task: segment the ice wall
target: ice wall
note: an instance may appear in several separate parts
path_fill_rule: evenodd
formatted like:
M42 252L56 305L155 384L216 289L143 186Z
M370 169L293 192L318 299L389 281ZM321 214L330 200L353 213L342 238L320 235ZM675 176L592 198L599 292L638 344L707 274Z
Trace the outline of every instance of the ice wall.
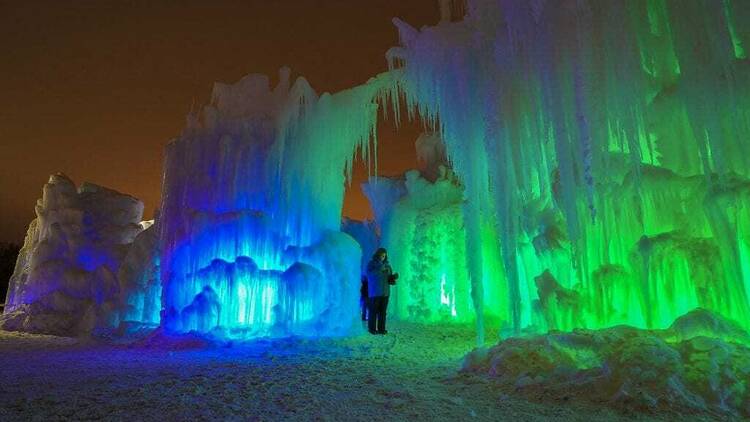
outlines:
M0 319L0 328L63 335L87 334L94 328L111 328L119 323L121 289L117 276L135 238L144 229L140 223L144 205L133 197L89 183L84 183L78 188L62 173L50 177L36 206L36 219L31 222L10 283L4 313Z
M388 249L391 263L400 276L390 305L398 317L423 322L465 322L474 320L476 313L472 306L470 282L467 267L466 233L462 208L464 201L464 190L459 179L451 170L440 134L426 131L415 142L419 169L407 171L401 178L373 177L361 186L373 209L380 236L380 244ZM497 302L496 288L503 283L502 271L496 271L495 264L500 258L496 248L484 251L488 258L483 263L483 271L487 276L484 300L490 300L484 311L499 316L504 305ZM491 248L498 238L486 227L481 234L495 240L487 243Z
M120 317L120 322L140 325L158 326L161 320L162 298L162 286L160 276L160 266L159 233L158 226L153 220L141 223L145 229L136 236L121 264L118 273L120 292L119 299L121 312Z
M342 231L350 236L357 241L362 251L362 255L360 263L361 272L364 276L366 272L366 267L371 258L376 250L381 244L379 232L375 221L371 220L360 221L344 217L342 224Z
M396 18L402 44L387 53L392 68L400 70L397 88L405 97L409 114L418 113L441 132L452 167L465 187L464 220L467 250L484 251L486 226L495 231L507 284L499 293L508 297L506 319L514 330L606 325L623 322L659 328L693 307L706 306L747 325L750 276L747 265L749 232L745 220L750 124L750 75L746 49L750 39L750 2L734 0L636 0L624 2L574 1L467 0L465 19L416 30ZM466 257L475 308L480 319L485 312L486 262L493 258L479 252Z
M282 69L277 86L271 90L267 76L251 74L233 85L215 84L212 103L188 117L188 125L181 137L168 145L164 175L161 235L162 252L161 269L164 282L165 327L173 331L213 331L229 336L306 335L344 333L356 314L361 249L352 238L340 232L343 197L353 158L358 151L367 159L379 108L374 101L382 90L393 85L390 74L382 75L359 87L333 94L318 95L302 77L290 86L288 69Z
M387 248L392 266L400 275L390 305L399 317L423 322L452 321L470 321L475 318L471 303L468 274L466 268L465 234L461 209L463 191L453 174L443 167L433 182L428 181L415 170L407 172L402 180L375 177L361 187L372 204L387 208L387 212L379 212L377 221L381 231L381 245ZM389 196L397 200L388 203Z

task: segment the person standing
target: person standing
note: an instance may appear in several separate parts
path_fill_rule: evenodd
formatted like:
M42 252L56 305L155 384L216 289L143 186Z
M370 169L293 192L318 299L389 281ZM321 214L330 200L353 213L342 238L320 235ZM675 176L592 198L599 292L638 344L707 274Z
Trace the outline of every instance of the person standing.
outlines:
M397 276L393 271L388 261L386 248L379 248L375 253L368 264L366 273L367 279L369 312L368 319L368 331L372 334L386 334L386 317L388 302L390 294L390 285L394 283Z

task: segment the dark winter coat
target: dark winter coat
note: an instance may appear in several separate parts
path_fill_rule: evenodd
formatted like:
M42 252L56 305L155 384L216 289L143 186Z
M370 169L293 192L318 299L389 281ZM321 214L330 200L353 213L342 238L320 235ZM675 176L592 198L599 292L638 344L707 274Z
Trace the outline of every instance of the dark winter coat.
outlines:
M381 261L373 258L367 265L368 295L370 298L378 296L390 296L390 289L389 278L392 273L392 269L388 261Z

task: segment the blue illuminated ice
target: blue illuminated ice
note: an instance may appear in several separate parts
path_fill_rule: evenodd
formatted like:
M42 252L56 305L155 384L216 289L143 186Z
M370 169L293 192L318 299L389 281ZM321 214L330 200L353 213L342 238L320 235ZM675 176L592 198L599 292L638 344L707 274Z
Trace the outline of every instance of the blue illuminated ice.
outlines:
M130 255L132 242L146 227L141 221L144 204L135 198L91 183L83 183L79 188L64 174L54 174L44 186L42 198L38 200L35 211L37 217L31 223L13 275L10 282L5 311L0 321L0 328L64 335L86 334L97 328L108 328L119 324L122 292L117 276Z
M344 190L356 151L366 155L374 132L378 106L374 102L380 86L377 80L351 90L318 96L303 78L289 84L289 70L282 68L277 86L271 89L266 75L249 75L233 85L216 84L210 104L188 117L188 126L180 138L168 145L163 190L161 234L164 326L172 332L200 331L233 337L345 334L355 317L358 300L361 248L350 236L340 231Z

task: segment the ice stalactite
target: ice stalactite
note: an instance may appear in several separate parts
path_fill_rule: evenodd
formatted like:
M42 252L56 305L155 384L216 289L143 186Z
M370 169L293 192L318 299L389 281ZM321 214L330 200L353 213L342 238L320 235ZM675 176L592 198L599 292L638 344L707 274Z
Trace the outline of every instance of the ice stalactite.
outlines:
M508 289L507 280L503 272L502 256L497 239L497 230L489 219L479 213L466 212L465 188L447 160L443 143L438 133L426 132L417 139L416 146L421 168L409 171L399 178L373 177L362 187L373 208L376 222L380 230L380 243L388 249L391 262L401 275L392 298L394 315L400 318L427 323L477 322L478 340L483 341L483 320L485 315L493 321L506 317L510 305L507 295ZM477 271L483 275L479 280L470 278L469 261L481 266ZM478 238L469 239L468 224L479 224ZM484 308L483 318L477 318L478 310ZM472 221L466 221L470 216L478 216Z
M79 236L72 224L44 224L44 212L30 230L29 241L49 258L63 256L116 288L113 271L123 272L120 288L134 290L119 299L127 318L154 321L155 268L163 281L162 322L170 331L212 331L231 336L345 333L356 314L361 248L341 229L343 194L357 152L370 164L380 109L395 119L420 117L433 135L421 139L427 155L447 160L401 179L380 179L366 187L383 238L404 276L393 302L400 316L425 321L476 320L480 343L487 323L504 333L626 324L659 329L694 307L703 307L750 327L750 61L750 2L742 0L638 0L607 2L592 0L466 0L462 21L454 15L459 2L445 0L440 23L418 30L395 18L401 42L385 54L390 70L359 86L338 93L318 95L302 77L292 85L284 68L274 89L264 75L251 75L232 85L216 84L211 103L189 117L185 132L167 148L159 229L160 258L141 262L138 248L133 249L124 268L110 262L108 243L98 250L87 243L43 243L61 227ZM8 298L13 309L25 285L23 268ZM139 235L135 245L154 244L154 228ZM33 261L26 247L18 262L33 269ZM75 189L51 180L54 186L75 197ZM48 279L55 279L57 260L51 259ZM373 238L362 235L361 240L371 249Z
M392 300L395 315L400 318L423 322L473 321L476 314L472 306L474 296L478 293L472 290L466 267L466 233L463 226L462 203L462 188L452 173L443 166L433 181L425 179L415 170L407 172L403 179L373 178L362 187L372 204L378 204L388 212L376 212L376 220L380 228L380 244L388 249L391 263L401 273Z
M354 240L340 231L344 187L350 177L353 159L358 150L367 160L370 142L374 136L380 92L393 85L391 74L381 75L360 86L334 94L318 95L302 77L290 85L288 69L282 69L278 85L271 90L267 76L251 74L233 85L216 84L212 102L199 114L191 115L185 133L168 147L163 192L161 236L165 323L170 331L212 331L231 336L251 336L300 334L311 335L344 333L356 314L361 250Z
M412 114L417 112L442 135L449 161L465 188L464 222L468 249L477 251L486 222L495 229L494 239L500 246L507 286L493 289L509 298L505 317L516 332L523 329L594 327L625 322L648 327L662 327L693 306L707 307L748 325L748 235L740 209L746 209L744 191L750 171L747 162L750 134L750 78L746 52L750 34L750 3L736 0L716 1L639 0L624 2L571 1L547 2L467 0L464 20L455 22L443 19L438 25L417 30L396 18L402 44L388 52L390 66L399 72L398 88ZM491 288L482 273L490 258L470 253L466 264L476 288ZM477 315L491 312L475 297Z

